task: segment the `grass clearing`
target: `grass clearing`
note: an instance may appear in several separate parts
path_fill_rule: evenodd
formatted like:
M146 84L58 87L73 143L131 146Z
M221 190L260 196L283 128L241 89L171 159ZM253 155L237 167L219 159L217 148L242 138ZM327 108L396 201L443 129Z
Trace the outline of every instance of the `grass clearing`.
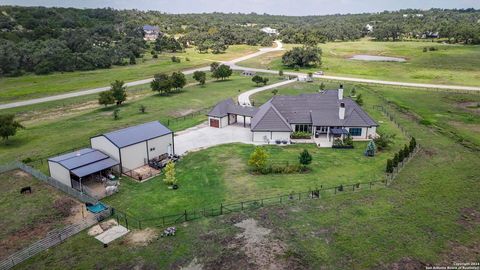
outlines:
M258 47L243 45L234 45L229 47L225 53L221 54L200 54L192 48L187 49L185 53L167 53L159 55L158 59L153 59L149 53L145 54L144 60L138 60L136 65L120 66L115 66L109 69L101 69L90 71L82 71L59 73L55 73L48 75L28 75L17 77L12 77L0 78L0 103L4 103L47 96L57 94L88 89L93 88L107 86L113 81L118 80L123 80L126 82L150 78L155 74L164 72L169 73L197 67L205 66L214 61L224 61L234 59L257 51ZM173 63L170 58L174 55L181 58L181 63ZM190 61L185 61L187 57Z
M405 98L404 105L409 108L408 113L397 111L397 120L414 135L423 148L422 152L403 170L390 188L329 197L320 200L269 207L243 213L237 213L210 219L203 219L177 226L178 234L174 237L160 238L146 247L129 247L124 240L115 241L106 250L95 240L83 233L50 250L43 253L22 264L20 268L36 267L43 268L123 268L143 267L176 268L188 265L195 259L205 268L224 269L239 267L244 269L257 267L256 261L244 251L246 243L244 238L236 238L243 230L234 225L241 221L252 218L258 221L258 225L272 231L264 237L273 241L281 241L286 248L276 257L286 268L329 269L403 269L409 267L413 269L424 268L425 264L450 265L454 262L478 261L478 244L480 240L480 216L478 170L480 163L479 153L463 146L447 134L436 131L435 127L420 125L411 119L411 114L423 115L447 114L447 110L456 110L457 104L434 98L438 106L430 105L426 102L416 103L415 92L422 94L424 90L416 90L411 94L400 89L373 86L361 89L367 109L377 119L376 111L370 111L371 105L383 105L383 101L378 98L378 94L385 95L389 100L400 103ZM428 95L435 97L441 93L428 91ZM455 121L463 117L451 115ZM262 255L265 250L259 250L257 254ZM469 95L467 99L476 98Z
M326 75L355 77L373 79L408 82L478 86L480 82L480 74L478 68L480 64L480 46L476 45L472 46L443 44L428 42L376 42L365 40L349 42L334 42L319 45L323 52L322 59L322 67L300 70L304 72L314 72L318 70L324 71ZM284 52L273 52L238 63L243 66L278 70L290 70L282 65L281 58ZM380 62L351 60L348 58L358 54L400 57L408 59L405 63L387 62ZM437 51L423 52L423 47L438 47ZM286 49L301 45L285 44Z
M1 216L0 223L0 260L13 253L46 236L47 232L65 225L72 219L71 215L76 215L71 213L72 208L78 210L81 204L72 199L67 195L48 185L34 178L30 175L20 170L15 170L0 174L0 216ZM31 186L32 193L20 194L21 188Z
M167 119L189 114L190 112L213 106L220 100L230 97L234 97L241 92L256 87L249 77L244 77L235 72L230 80L210 82L203 87L198 85L189 86L178 92L173 93L168 96L154 95L148 95L126 103L120 107L120 120L113 120L112 112L117 107L111 106L106 108L98 107L89 108L76 114L61 116L64 111L70 112L68 107L61 109L54 117L41 120L30 121L24 130L19 130L16 136L12 137L8 142L0 144L0 164L14 160L21 160L27 158L35 159L47 157L76 148L88 145L90 137L104 132L155 120L168 124ZM182 130L200 123L207 119L205 115L198 115L185 119L187 120L170 123L169 127L175 131ZM140 103L147 107L147 113L143 114L139 112ZM42 115L46 114L47 103L38 108L42 111ZM272 77L269 83L275 83L276 79ZM42 168L45 172L46 166L45 161ZM143 86L147 92L149 85Z

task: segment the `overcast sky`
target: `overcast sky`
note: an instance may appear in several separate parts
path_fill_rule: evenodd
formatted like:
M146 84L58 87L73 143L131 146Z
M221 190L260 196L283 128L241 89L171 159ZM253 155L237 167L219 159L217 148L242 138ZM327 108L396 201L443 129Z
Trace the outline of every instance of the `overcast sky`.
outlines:
M233 12L250 13L250 12L287 15L323 15L325 14L375 12L387 10L396 10L408 8L428 9L433 7L438 8L480 8L480 0L0 0L0 5L44 6L51 6L85 8L110 7L118 9L127 9L156 10L171 13L184 13L221 12Z

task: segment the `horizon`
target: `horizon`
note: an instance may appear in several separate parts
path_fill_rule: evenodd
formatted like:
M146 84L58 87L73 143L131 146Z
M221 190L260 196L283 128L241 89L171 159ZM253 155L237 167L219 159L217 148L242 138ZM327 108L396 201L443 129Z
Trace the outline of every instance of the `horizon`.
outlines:
M377 13L387 11L392 12L396 12L407 9L424 10L437 9L470 9L468 8L480 9L480 1L472 0L462 0L458 1L438 0L421 1L407 0L401 2L395 1L365 0L367 1L342 0L332 3L325 0L299 0L293 5L287 0L268 1L262 0L246 0L240 4L234 0L225 0L220 3L210 0L202 0L198 1L193 5L192 0L181 0L172 4L165 0L154 1L148 0L139 0L134 2L123 0L110 0L99 2L93 0L77 1L45 0L5 0L1 5L8 6L41 7L58 7L83 9L104 8L111 8L119 10L128 10L155 11L170 14L191 14L214 13L225 13L248 14L255 13L259 15L296 16L309 16L345 14Z

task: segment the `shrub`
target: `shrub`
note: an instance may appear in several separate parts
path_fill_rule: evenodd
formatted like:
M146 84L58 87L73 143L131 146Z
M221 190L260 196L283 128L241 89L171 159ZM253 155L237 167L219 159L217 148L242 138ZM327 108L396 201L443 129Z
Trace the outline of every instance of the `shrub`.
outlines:
M430 121L426 119L423 119L419 121L419 123L426 126L430 126L432 124L431 121Z
M305 149L300 153L299 158L299 163L304 166L305 166L309 165L312 161L312 157L310 153Z
M248 159L248 164L253 167L255 171L260 171L265 168L266 164L267 164L268 154L264 148L260 147L256 147L254 151L252 153L249 160Z
M342 192L344 189L343 185L339 185L341 186L338 186L338 191Z
M400 150L399 150L398 154L398 158L399 164L401 161L402 163L405 157L405 152L404 154L403 149L402 149Z
M153 53L152 58L157 59L158 58L158 54L154 54Z
M353 146L353 140L350 134L348 134L348 135L345 139L344 137L343 143L344 145L349 146Z
M291 139L310 139L311 137L311 133L309 132L303 132L299 131L297 132L293 132L291 135Z
M410 156L410 154L411 152L409 147L405 144L404 147L403 151L405 156L406 157Z
M393 142L394 137L395 139L395 134L390 135L382 132L378 132L378 135L380 135L373 140L376 145L378 150L383 150L388 149Z
M166 166L165 169L165 174L164 183L166 183L168 185L173 185L177 183L177 180L175 174L175 164L171 161L169 161Z
M387 162L386 169L386 173L393 173L393 163L392 159L388 159Z
M139 110L141 113L145 113L146 111L146 106L142 104L141 106L140 104Z
M114 120L118 120L120 117L120 108L119 110L118 108L114 110L113 113Z
M426 48L425 46L423 49L423 52L427 52L428 50L427 46Z
M393 161L393 167L397 167L399 162L399 156L397 152L394 156Z
M410 152L413 152L416 147L416 141L414 137L412 137L409 144Z

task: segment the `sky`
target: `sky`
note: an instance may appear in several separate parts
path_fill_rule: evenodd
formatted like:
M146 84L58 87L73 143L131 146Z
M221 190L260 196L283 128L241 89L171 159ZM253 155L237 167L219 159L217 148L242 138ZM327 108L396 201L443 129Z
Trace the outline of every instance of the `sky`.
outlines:
M87 8L110 7L117 9L126 9L155 10L170 13L235 12L247 13L254 12L260 14L265 13L279 15L314 15L337 14L372 12L378 12L386 10L396 10L410 8L422 9L437 8L473 8L480 9L480 0L132 0L17 0L0 0L0 5L42 6L53 7L51 6L64 7Z

